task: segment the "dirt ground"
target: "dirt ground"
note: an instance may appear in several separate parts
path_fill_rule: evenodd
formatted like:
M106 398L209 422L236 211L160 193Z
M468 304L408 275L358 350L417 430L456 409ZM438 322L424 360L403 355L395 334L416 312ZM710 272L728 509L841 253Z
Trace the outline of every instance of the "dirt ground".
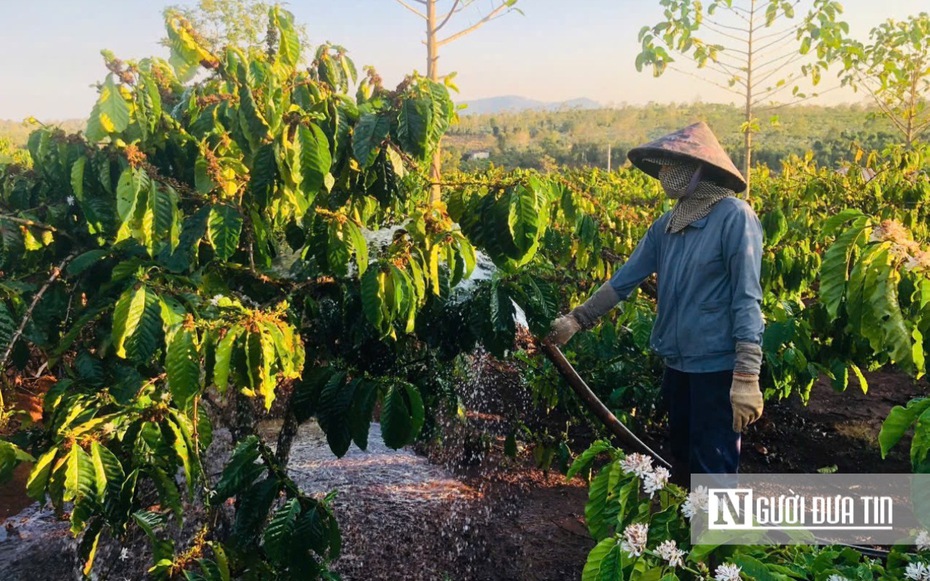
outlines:
M824 378L812 388L809 404L804 407L797 398L768 404L762 419L750 429L743 439L741 469L746 472L791 473L811 473L822 469L835 470L840 473L907 473L911 471L909 458L910 436L906 437L891 450L887 458L882 459L877 437L883 421L894 406L903 405L915 397L926 396L930 391L926 380L915 382L904 374L892 371L865 373L869 391L865 394L853 381L845 392L836 392Z
M926 379L916 383L905 375L894 371L865 373L870 387L864 394L856 383L851 383L846 392L835 392L826 379L816 383L806 407L796 398L768 403L763 418L743 436L741 470L750 473L811 473L822 469L842 473L910 473L909 451L910 437L906 437L882 460L877 440L881 425L893 406L906 404L910 399L930 393ZM568 483L560 474L546 474L532 467L530 458L523 458L521 469L511 465L489 477L487 473L481 475L487 503L498 503L504 508L481 532L487 547L485 566L460 579L509 579L546 580L579 578L588 553L594 544L584 524L583 511L587 495L586 487L578 479ZM516 392L513 378L503 373L495 387L512 395ZM664 455L668 453L666 432L659 430L649 435ZM571 447L580 451L590 441L591 435L581 430ZM477 415L486 432L497 433L491 414ZM491 451L488 455L491 462L500 461L500 453Z
M504 437L514 416L532 420L534 408L516 373L489 362L479 367L472 386L463 387L463 399L472 413L443 427L443 438L411 450L392 451L380 446L380 436L373 430L369 452L353 450L341 461L330 456L321 435L304 429L292 452L291 472L306 490L323 493L334 488L341 490L333 507L342 527L344 555L334 566L347 580L407 579L533 581L578 579L593 542L582 519L588 490L581 480L568 482L556 471L544 472L533 467L532 445L523 445L516 459L503 455ZM767 403L765 416L744 435L742 469L746 472L814 472L821 468L845 472L909 472L908 440L902 442L882 461L877 443L878 430L891 408L928 392L926 380L916 383L896 372L868 373L869 391L865 395L853 384L846 393L835 393L826 381L814 386L808 407L795 400ZM4 553L29 536L22 519L10 515L22 508L23 500L8 486L0 488L0 573L18 571L12 576L0 574L1 579L44 579L41 575L23 573L23 554L20 550L19 568L3 569ZM61 523L48 522L45 537L56 536L56 552L71 544ZM573 431L572 450L581 450L594 436L583 425ZM143 570L133 572L116 568L102 579L141 578ZM34 505L26 510L45 523L49 518ZM648 435L663 449L664 435L660 429Z

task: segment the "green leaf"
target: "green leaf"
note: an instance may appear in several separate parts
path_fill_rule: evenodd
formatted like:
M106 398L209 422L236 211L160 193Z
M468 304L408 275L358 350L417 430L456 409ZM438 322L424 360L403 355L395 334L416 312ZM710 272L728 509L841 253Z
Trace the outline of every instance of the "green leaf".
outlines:
M117 458L109 449L94 441L91 445L91 458L94 470L97 495L97 501L102 505L107 502L118 501L125 478L123 467Z
M291 69L297 66L300 60L301 54L301 50L299 38L294 28L292 15L287 11L276 5L271 8L272 21L276 26L278 34L278 50L277 55L279 61Z
M610 581L624 578L621 555L622 550L619 540L614 537L607 537L599 542L589 554L582 572L582 581Z
M425 159L430 151L429 146L430 130L432 111L430 101L422 98L407 98L402 102L398 122L398 135L402 148L420 159Z
M126 337L123 344L125 353L128 358L138 363L145 363L152 358L162 341L163 333L161 307L161 302L158 296L153 292L146 290L145 295L145 304L141 315L131 334Z
M772 571L767 564L749 555L743 554L735 554L729 559L734 563L738 565L741 569L742 574L751 579L761 581L789 581L792 577Z
M280 482L274 477L268 477L256 483L239 495L239 505L236 511L236 519L231 534L233 545L241 549L252 546L256 543L269 511L278 497L281 486Z
M142 219L142 231L143 241L148 251L150 257L155 257L165 245L172 251L178 246L180 229L177 194L172 187L150 180L147 201L148 205Z
M350 407L357 381L346 382L346 373L341 371L333 374L323 387L320 393L317 414L320 426L327 435L327 441L332 452L338 457L344 456L352 442L346 415Z
M182 410L192 398L200 390L200 356L198 351L196 329L183 327L174 336L168 346L165 363L168 385L173 399Z
M326 257L326 262L332 274L339 276L345 276L348 271L348 264L350 256L350 240L346 240L343 227L336 219L328 222L327 226Z
M390 327L390 320L385 318L383 296L381 291L384 274L377 268L369 268L361 278L361 298L363 311L367 319L372 325L376 329L383 335L387 334Z
M34 458L22 450L17 446L4 440L0 440L0 485L12 478L15 468L22 462L35 462Z
M263 547L274 563L286 563L296 526L297 519L301 512L301 506L298 498L292 498L274 512L265 530L263 537Z
M63 500L67 502L80 499L96 497L96 478L92 461L86 452L79 445L73 445L69 453L66 467Z
M79 562L83 563L82 568L82 572L85 578L89 578L94 564L99 540L103 529L104 521L98 518L91 523L80 542L77 549L77 554Z
M377 384L366 379L360 379L355 386L351 405L348 414L348 421L349 429L352 439L358 448L362 450L367 450L369 432L374 408L377 402L378 395Z
M592 537L596 539L603 539L608 532L608 528L605 515L607 508L610 481L612 472L616 472L618 464L615 460L602 468L590 482L588 492L589 497L584 510L586 523Z
M223 470L220 478L215 488L211 502L217 504L243 491L253 483L265 470L264 466L258 462L260 457L259 448L259 441L257 436L251 435L237 445Z
M248 185L248 190L262 209L270 204L274 194L276 181L278 176L278 169L275 157L275 149L273 144L264 144L256 151L251 168L251 176Z
M382 114L364 114L353 130L352 144L354 156L359 162L363 170L372 164L376 158L376 154L381 144L389 134L391 126L390 119Z
M54 461L57 457L59 451L57 447L53 447L41 456L33 468L27 481L26 488L27 495L34 500L38 501L42 501L44 497L46 488L54 465Z
M597 440L587 449L580 455L576 458L566 474L566 478L570 479L580 472L586 470L597 456L604 452L612 449L611 444L605 440Z
M227 204L217 204L211 207L208 222L208 239L218 258L222 261L228 261L233 255L238 247L243 223L243 217L236 208Z
M881 449L882 458L885 458L890 450L915 423L924 412L930 408L930 398L917 398L908 402L907 407L897 406L893 407L891 411L883 423L878 438Z
M840 235L825 253L820 272L820 301L825 307L831 318L836 318L841 304L845 296L851 257L864 230L862 225L858 227L851 227Z
M296 142L299 144L301 173L302 179L300 186L309 201L312 201L324 186L324 178L329 174L332 164L329 141L325 134L319 126L312 124L298 126Z
M389 388L384 397L381 415L382 436L385 443L389 448L398 449L413 442L422 427L424 420L424 409L422 400L416 387L408 383L402 382L397 382Z
M369 255L367 241L364 237L359 227L353 221L347 221L342 227L342 232L348 236L348 241L351 245L355 253L355 257L359 276L363 276L368 267Z
M181 426L176 422L177 416L163 420L159 425L165 442L169 445L174 452L183 469L185 478L188 483L188 492L192 497L194 492L195 478L197 477L196 464L194 459L192 459L192 444L190 438L185 435ZM195 455L197 451L193 451Z
M239 114L240 126L253 150L257 149L269 138L269 127L256 102L252 91L247 85L240 85L240 105Z
M84 173L87 161L87 157L81 156L74 163L71 169L70 177L72 190L78 201L83 201L84 197Z
M222 339L220 340L216 350L214 371L213 375L215 384L220 393L225 393L228 386L228 380L230 375L232 350L238 337L244 330L240 325L236 325L229 329Z
M538 200L536 193L532 189L520 186L513 189L510 195L510 202L508 220L508 224L513 241L517 248L524 254L530 251L537 242L537 236L540 230Z
M910 451L910 456L912 464L912 471L915 473L930 473L930 409L927 409L918 417L915 425L913 438Z
M0 300L0 353L5 352L8 348L18 327L18 323L14 318L13 313L7 305L5 301Z
M113 337L116 353L119 357L126 358L127 356L125 345L127 339L135 333L144 314L146 303L146 287L140 284L137 288L129 288L121 295L116 304L113 317Z
M128 127L130 120L130 113L129 106L113 79L113 75L111 73L99 90L99 95L88 122L86 134L89 141L98 141L106 137L110 134L123 132Z
M110 253L106 250L102 249L94 249L81 254L72 260L68 265L66 269L68 275L73 276L78 276L93 266Z

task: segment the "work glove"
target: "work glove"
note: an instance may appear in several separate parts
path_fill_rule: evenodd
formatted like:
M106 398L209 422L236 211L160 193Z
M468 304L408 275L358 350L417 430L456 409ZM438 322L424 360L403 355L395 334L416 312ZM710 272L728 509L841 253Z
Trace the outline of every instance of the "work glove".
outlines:
M547 338L548 341L559 346L563 345L569 341L574 334L581 330L580 325L573 315L567 314L555 319L552 323L550 332Z
M761 347L755 343L738 342L736 346L736 357L730 393L730 398L733 414L733 431L742 432L746 427L760 418L764 407L762 394L759 385L759 373L761 368L762 354Z
M568 342L574 334L583 329L588 329L594 326L600 318L618 303L620 299L616 292L607 281L584 303L563 316L556 319L552 324L550 333L547 337L548 341L557 345L563 345Z

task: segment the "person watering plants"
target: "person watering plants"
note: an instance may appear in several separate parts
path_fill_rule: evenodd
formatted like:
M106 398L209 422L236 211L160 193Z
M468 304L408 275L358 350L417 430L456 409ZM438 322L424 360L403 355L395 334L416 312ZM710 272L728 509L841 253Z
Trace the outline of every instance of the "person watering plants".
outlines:
M548 341L562 346L578 331L593 327L599 319L655 272L658 285L657 316L649 344L666 364L661 391L669 409L673 481L687 485L687 473L734 474L739 470L740 432L761 416L764 401L759 386L764 323L761 312L762 291L760 281L763 228L750 206L734 194L746 190L746 183L708 126L702 121L630 151L628 156L632 164L659 181L666 194L678 203L653 223L625 264L584 303L553 322Z

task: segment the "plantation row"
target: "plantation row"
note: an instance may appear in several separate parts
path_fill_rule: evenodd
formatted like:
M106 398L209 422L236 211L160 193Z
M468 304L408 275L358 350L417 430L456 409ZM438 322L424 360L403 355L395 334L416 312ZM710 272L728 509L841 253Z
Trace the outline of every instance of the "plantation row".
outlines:
M22 410L4 411L0 480L22 462L33 463L27 492L69 513L85 574L90 574L99 540L141 529L151 540L155 578L328 578L341 540L329 501L304 494L286 474L290 445L300 424L316 418L336 455L367 445L370 422L377 414L386 445L396 448L435 434L435 418L455 405L455 364L478 346L527 368L527 380L540 404L569 404L552 367L515 347L517 305L534 336L544 336L553 318L581 301L620 265L653 219L669 208L653 180L638 172L490 173L444 177L444 203L430 204L426 167L455 113L446 87L415 75L389 91L372 71L361 80L341 47L320 46L307 70L299 67L301 48L289 12L273 8L267 48L210 53L188 22L173 13L166 19L172 58L122 62L108 54L98 101L82 136L42 127L28 139L29 163L0 167L0 367L21 371L46 366L59 379L44 397L42 422L33 424ZM777 175L756 176L753 202L765 226L764 288L766 384L768 396L807 395L815 378L826 373L841 390L862 370L893 364L917 376L924 374L930 307L930 256L925 248L930 190L926 153L893 151L861 160L878 175L867 183L857 167L843 176L795 158ZM579 458L570 474L586 472L596 453L609 452L611 460L592 481L587 521L599 545L591 554L585 578L613 578L621 568L634 577L675 579L670 560L653 555L631 560L618 539L631 522L649 523L647 546L673 540L697 571L712 552L716 560L730 556L747 572L763 566L776 578L842 575L866 579L882 567L846 550L762 551L686 547L685 492L664 482L652 468L633 471L625 454L600 442ZM635 422L649 421L654 381L647 351L655 306L649 283L601 326L576 338L567 348L617 414ZM928 471L930 400L915 400L889 417L881 436L885 451L915 424L913 470ZM218 480L207 477L202 463L217 427L229 428L238 444ZM210 513L198 535L177 547L172 541L192 503L204 503ZM275 442L262 440L255 425L270 412L285 418ZM481 252L495 264L492 277L466 287ZM237 500L229 527L212 527L230 498ZM897 574L914 558L897 552L886 569ZM649 476L653 494L638 491Z

